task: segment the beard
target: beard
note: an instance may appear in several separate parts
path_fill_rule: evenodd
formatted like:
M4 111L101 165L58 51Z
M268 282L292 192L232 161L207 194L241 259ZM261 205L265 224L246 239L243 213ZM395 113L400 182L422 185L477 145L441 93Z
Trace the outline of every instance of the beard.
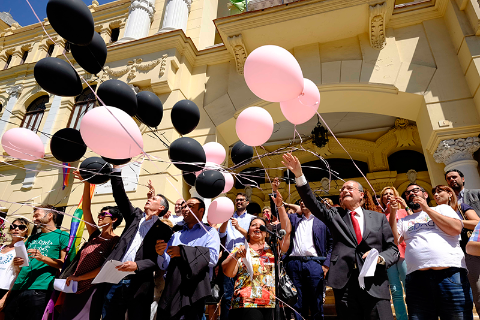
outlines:
M416 210L420 209L421 206L419 205L421 204L415 203L414 202L410 200L411 201L407 202L407 206L413 210Z

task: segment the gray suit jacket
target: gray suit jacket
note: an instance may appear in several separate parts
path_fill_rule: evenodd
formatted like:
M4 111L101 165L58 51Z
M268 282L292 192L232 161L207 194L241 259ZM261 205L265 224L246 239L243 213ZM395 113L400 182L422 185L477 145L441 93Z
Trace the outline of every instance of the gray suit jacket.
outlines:
M478 216L480 217L480 189L464 189L464 197L463 201L464 203L473 207Z
M322 203L318 201L307 183L306 185L297 187L298 192L306 207L319 219L327 226L330 231L333 238L333 250L331 256L330 270L327 276L328 284L334 289L341 289L346 286L352 274L358 277L358 272L353 272L355 268L362 269L364 261L362 258L363 254L373 248L377 249L379 253L385 260L385 265L377 265L374 277L365 277L365 289L371 296L382 299L390 299L389 283L386 269L398 261L399 257L399 252L397 247L394 242L394 238L389 224L384 214L367 210L363 210L365 216L364 221L364 228L362 240L358 245L349 212L341 208L328 208Z

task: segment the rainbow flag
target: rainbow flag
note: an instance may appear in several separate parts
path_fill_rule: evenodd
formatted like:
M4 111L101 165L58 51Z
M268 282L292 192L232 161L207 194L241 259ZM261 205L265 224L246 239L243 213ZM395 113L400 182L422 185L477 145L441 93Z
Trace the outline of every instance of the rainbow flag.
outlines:
M71 223L70 230L70 235L69 244L67 249L68 255L66 260L67 264L71 262L77 253L78 252L83 235L85 224L83 220L77 220L83 218L83 210L82 206L83 202L83 196L78 206L74 213ZM95 189L95 185L91 183L90 188L90 196L92 199Z
M63 166L64 164L63 171L63 183L62 190L63 190L69 185L69 181L71 170L70 166L69 168L69 163L65 163L64 161Z

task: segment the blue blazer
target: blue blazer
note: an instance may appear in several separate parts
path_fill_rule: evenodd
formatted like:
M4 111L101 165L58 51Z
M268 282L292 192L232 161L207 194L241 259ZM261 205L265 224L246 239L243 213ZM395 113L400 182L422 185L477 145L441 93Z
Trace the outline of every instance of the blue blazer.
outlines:
M326 226L322 221L315 217L313 219L313 238L314 246L319 257L326 257L326 260L321 264L327 267L330 267L330 259L333 247L333 240L329 230ZM290 238L290 246L286 254L286 258L292 253L294 245L294 241L296 234L296 230L300 221L301 221L303 217L296 214L290 214L289 217L292 227Z

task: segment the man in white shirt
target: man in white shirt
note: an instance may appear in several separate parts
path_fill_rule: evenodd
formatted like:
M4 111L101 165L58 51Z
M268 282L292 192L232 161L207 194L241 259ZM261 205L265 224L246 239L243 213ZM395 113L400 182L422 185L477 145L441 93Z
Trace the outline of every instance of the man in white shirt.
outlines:
M395 223L396 212L399 204L395 201L391 202L390 224L397 243L406 242L405 260L407 265L406 288L406 300L408 308L409 318L414 320L423 319L473 319L472 309L473 305L471 293L466 270L464 255L459 243L459 236L462 229L462 223L455 211L449 205L442 205L432 208L427 204L428 194L420 185L410 184L404 194L408 206L415 213L402 219Z
M301 214L292 214L288 215L285 210L278 210L282 228L287 232L286 237L290 236L290 245L284 260L287 272L297 290L298 294L297 302L293 306L297 312L294 317L298 320L304 318L308 318L310 313L312 319L319 320L324 320L323 307L323 295L325 283L325 277L329 268L331 255L333 247L333 241L330 232L324 223L314 216L308 208L300 200ZM274 194L278 194L278 189L279 181L276 177L272 184ZM274 213L278 209L272 206Z
M181 198L176 201L175 205L174 214L170 215L168 218L172 223L174 225L174 231L181 230L183 227L184 223L184 219L182 213L182 205L184 201L182 198Z
M222 224L219 230L221 240L225 239L225 247L230 252L237 246L244 244L245 238L237 228L248 230L251 221L255 216L247 213L246 209L249 203L249 202L245 193L238 193L235 200L236 210L231 219ZM227 320L234 289L234 279L224 275L223 283L224 287L224 293L221 305L221 320Z

